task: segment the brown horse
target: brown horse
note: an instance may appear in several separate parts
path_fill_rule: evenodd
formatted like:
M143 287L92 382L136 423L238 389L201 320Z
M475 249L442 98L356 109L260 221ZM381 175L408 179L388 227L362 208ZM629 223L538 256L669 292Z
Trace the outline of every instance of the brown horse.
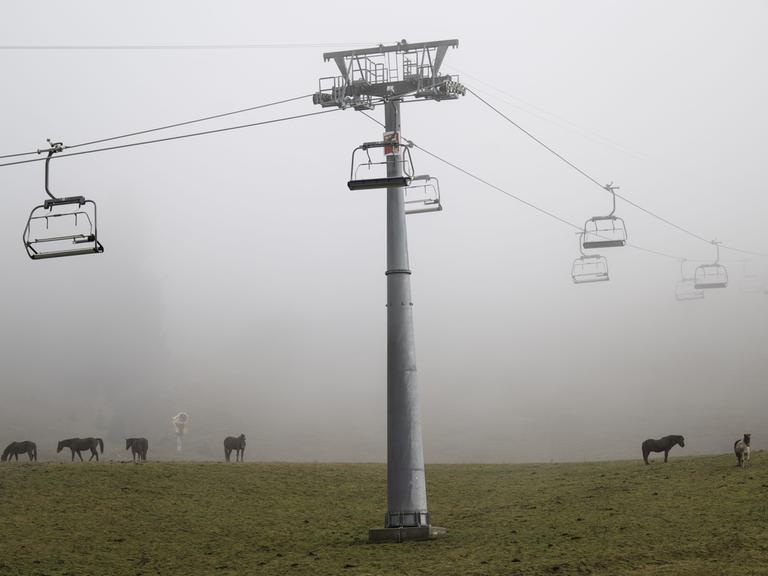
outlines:
M131 449L134 462L136 459L137 454L140 461L146 461L146 457L148 449L148 442L146 438L127 438L126 441L126 450Z
M236 453L236 461L243 461L245 448L246 444L245 435L243 434L237 437L226 437L224 441L225 457L226 462L230 462L230 456L233 449Z
M37 461L37 451L36 444L31 441L21 441L19 442L11 442L5 449L0 457L1 462L10 461L14 456L17 462L18 460L18 455L26 453L28 456L30 461Z
M72 461L74 461L75 453L83 461L81 451L87 450L91 450L91 457L89 458L89 462L95 457L98 462L99 459L97 449L99 447L103 455L103 439L90 437L88 438L72 438L63 440L58 442L57 453L61 452L63 448L70 448L72 455Z
M669 452L673 446L678 445L684 448L684 437L679 435L672 435L657 439L647 439L642 444L642 448L643 458L646 465L649 464L648 457L651 452L664 452L664 462L667 462Z

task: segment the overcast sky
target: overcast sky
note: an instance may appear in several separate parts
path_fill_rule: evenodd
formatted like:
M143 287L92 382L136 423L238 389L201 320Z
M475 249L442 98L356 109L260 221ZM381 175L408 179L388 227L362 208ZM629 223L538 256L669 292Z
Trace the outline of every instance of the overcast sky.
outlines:
M382 130L358 112L347 111L275 125L53 161L50 185L57 195L83 195L97 202L104 255L32 262L20 243L26 216L44 197L42 163L0 168L0 259L3 263L0 345L0 444L22 439L38 440L42 457L53 458L57 438L103 435L109 455L119 456L124 436L147 436L155 459L174 455L170 418L181 409L191 414L188 457L218 457L223 435L246 433L249 459L383 461L386 455L385 193L348 191L346 185L352 148L379 137ZM371 44L459 38L443 67L602 183L614 181L632 201L702 236L768 254L766 176L768 6L765 2L589 2L475 2L456 9L443 1L381 6L328 2L256 2L7 3L0 19L1 45L337 44L233 50L0 50L0 155L36 150L49 138L72 144L313 93L320 77L337 74L322 52ZM416 339L426 462L502 462L639 458L642 439L683 433L688 454L728 451L739 434L752 432L755 447L766 447L768 296L742 292L743 271L765 274L767 260L723 250L731 286L700 301L679 303L673 297L679 261L628 248L608 249L611 282L575 287L569 273L578 248L573 230L415 150L416 171L440 177L444 212L408 217ZM403 105L404 136L531 203L578 223L610 210L609 196L468 95L457 101ZM714 260L713 248L619 201L631 243L675 256ZM310 99L173 131L168 135L317 111Z

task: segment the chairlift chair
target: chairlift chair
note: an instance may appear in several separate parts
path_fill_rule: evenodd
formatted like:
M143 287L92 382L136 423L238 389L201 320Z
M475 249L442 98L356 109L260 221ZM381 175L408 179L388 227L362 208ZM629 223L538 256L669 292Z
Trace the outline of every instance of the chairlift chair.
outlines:
M705 297L704 291L695 287L694 278L685 276L684 267L686 260L682 258L681 263L681 279L676 283L675 290L675 298L679 301L686 301L699 300Z
M585 255L582 248L583 232L579 234L579 248L582 256L574 260L572 266L571 274L574 284L582 284L609 281L609 276L607 259L603 256L597 254Z
M612 194L612 204L613 208L609 214L604 216L595 216L586 221L583 231L582 244L584 249L594 249L625 246L627 238L626 228L623 219L614 215L616 206L615 190L619 188L610 183L603 187Z
M685 279L677 282L675 288L675 297L677 301L687 301L700 300L705 298L705 292L701 289L697 289L693 279Z
M714 240L711 243L716 247L717 253L715 262L711 264L704 264L697 267L694 274L694 289L707 289L726 288L728 284L728 275L727 270L723 265L719 264L719 244L721 243Z
M361 190L387 188L403 188L409 186L414 175L413 164L409 145L397 142L383 141L381 142L366 142L354 149L352 156L351 171L347 187L351 190ZM404 153L398 152L389 153L385 149L385 155L395 155L395 161L402 163L402 175L394 177L387 176L387 159L375 162L371 159L370 152L372 148L404 149ZM356 155L361 151L366 153L367 161L356 162ZM362 178L359 173L362 168L367 168L369 174Z
M413 177L410 184L405 190L405 214L414 214L441 211L442 209L440 194L439 182L437 178L426 175L418 175Z
M728 284L728 278L727 269L723 266L719 264L705 264L698 267L695 272L694 285L696 289L726 288Z
M49 191L49 165L52 155L63 150L62 143L52 143L48 140L51 145L45 163L45 190L50 197L31 211L23 235L23 242L26 250L31 259L35 260L87 254L102 253L104 249L97 236L97 211L95 203L80 196L58 198Z
M750 271L748 267L748 261L744 260L744 269L742 285L742 291L745 293L767 293L768 285L763 277L759 274Z

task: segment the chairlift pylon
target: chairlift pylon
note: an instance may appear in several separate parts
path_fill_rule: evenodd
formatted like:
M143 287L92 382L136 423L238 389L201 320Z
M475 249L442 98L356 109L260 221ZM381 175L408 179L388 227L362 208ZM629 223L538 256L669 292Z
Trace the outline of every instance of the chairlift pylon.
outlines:
M710 243L716 247L716 260L711 264L704 264L697 267L694 274L694 288L699 289L705 289L726 288L728 284L728 276L727 269L719 263L720 254L719 249L720 242L713 240Z
M623 219L614 215L616 207L616 199L615 190L620 188L610 183L603 187L612 195L612 210L608 215L602 216L595 216L586 221L583 230L582 244L584 249L592 249L614 247L621 247L625 246L627 238L626 229Z
M578 232L580 257L574 260L572 267L571 274L574 284L581 284L610 281L609 275L607 259L599 254L585 254L583 250L583 242L584 232Z
M395 137L387 141L388 132L384 140L379 142L366 142L354 149L352 156L350 179L347 186L351 191L384 188L403 188L409 186L414 176L414 171L410 148L410 144L401 144L398 137L394 132ZM387 156L394 156L396 162L402 163L402 175L394 177L387 176ZM371 159L370 149L383 149L385 156L385 160L375 162ZM361 151L366 153L367 161L356 163L356 155ZM359 171L364 167L368 169L369 173L366 177L361 177Z
M675 298L679 301L690 301L703 299L705 296L704 290L696 288L695 285L694 277L686 277L684 268L686 259L681 259L680 263L681 269L681 279L676 283L675 290Z
M52 156L64 149L63 144L49 141L48 155L45 161L45 190L49 197L43 203L32 210L23 233L23 243L30 258L34 260L88 254L101 253L105 250L97 237L96 203L81 196L58 198L52 194L49 188L49 166Z
M439 182L437 178L427 175L417 175L412 178L410 184L405 190L405 197L404 202L405 210L405 214L413 214L442 211Z

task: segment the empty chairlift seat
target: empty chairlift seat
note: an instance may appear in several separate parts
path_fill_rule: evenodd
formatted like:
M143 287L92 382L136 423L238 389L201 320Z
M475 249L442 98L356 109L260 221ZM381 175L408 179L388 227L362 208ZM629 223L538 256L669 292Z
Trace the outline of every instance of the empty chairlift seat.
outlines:
M693 279L682 279L676 283L675 290L675 298L679 301L686 301L699 300L705 298L705 294L703 290L696 287Z
M719 263L719 244L721 243L714 240L710 242L716 247L717 253L715 262L711 264L704 264L697 267L694 273L694 287L697 289L709 289L726 288L728 284L728 273L726 268Z
M409 186L414 175L413 164L409 146L388 141L381 142L368 142L359 146L353 151L350 176L347 187L351 190L361 190L387 188L403 188ZM401 163L401 174L397 176L388 176L388 157L392 159L392 163ZM384 153L384 160L373 161L370 154L371 149L381 149ZM360 153L365 153L365 159L359 159Z
M609 281L609 276L607 260L604 256L596 255L585 255L574 260L571 272L572 279L575 284L580 284Z
M726 288L728 284L728 276L727 269L722 265L715 263L701 265L696 268L694 278L694 285L695 289L703 289Z
M50 148L45 151L48 155L45 161L45 190L49 197L43 203L32 210L23 233L23 242L28 255L34 260L87 254L102 253L104 249L97 236L97 211L95 203L80 196L60 198L53 195L49 188L49 167L52 156L64 149L62 143L54 143L48 140Z
M694 278L685 274L685 259L681 259L680 263L681 273L681 279L676 283L675 290L675 298L679 301L690 301L703 299L705 296L704 290L696 288Z
M411 183L405 190L405 199L404 201L406 214L414 214L441 211L442 209L440 194L439 182L437 178L426 175L418 175L413 177Z
M742 291L749 294L760 293L766 293L768 286L763 276L755 271L750 269L748 261L744 261L744 269L742 283Z
M43 204L36 207L31 212L24 231L23 240L28 255L34 260L68 256L101 253L104 249L97 237L96 214L96 207L95 203L80 196L67 198L45 200Z
M572 263L571 276L574 284L584 284L589 283L604 282L609 280L609 276L607 259L603 256L596 254L586 255L583 250L583 244L584 232L578 234L580 256Z
M610 216L604 216L594 217L585 222L583 244L584 249L595 249L613 247L621 247L625 246L627 238L626 230L623 219L612 215Z
M627 236L626 229L623 219L614 215L616 206L616 197L615 190L619 188L610 184L604 185L604 189L608 191L612 197L612 210L608 215L602 216L595 216L586 221L583 231L582 244L584 249L594 249L614 247L622 247L626 245Z

